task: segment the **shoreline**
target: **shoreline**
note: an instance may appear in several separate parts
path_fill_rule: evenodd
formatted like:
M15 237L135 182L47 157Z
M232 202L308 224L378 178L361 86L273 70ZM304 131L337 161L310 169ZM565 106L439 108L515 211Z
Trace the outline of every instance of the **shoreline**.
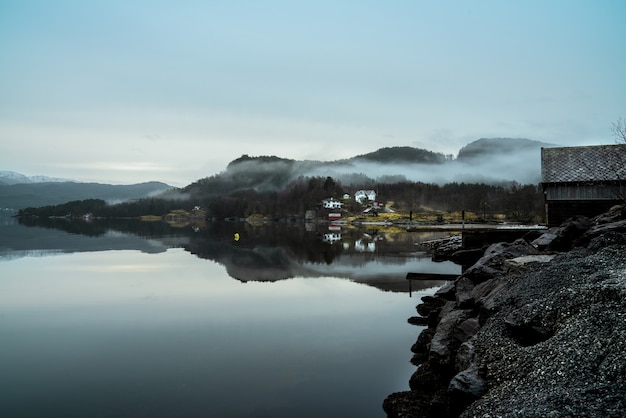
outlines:
M433 297L424 297L417 307L418 317L410 318L409 322L426 326L411 349L413 354L412 364L419 365L409 382L410 390L389 395L382 405L389 417L438 417L537 416L564 417L579 416L602 417L626 417L626 259L626 216L624 206L594 219L578 218L545 232L530 242L523 239L490 245L479 260L454 281L438 290Z

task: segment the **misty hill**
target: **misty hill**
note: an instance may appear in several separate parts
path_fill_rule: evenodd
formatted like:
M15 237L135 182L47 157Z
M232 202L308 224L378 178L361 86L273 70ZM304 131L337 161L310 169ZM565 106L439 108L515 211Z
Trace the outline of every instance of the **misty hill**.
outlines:
M27 176L23 174L11 171L0 170L0 185L27 184L33 183L54 182L67 182L72 180L51 177L45 176Z
M161 193L173 187L161 182L148 182L130 185L115 185L95 183L66 182L21 183L9 185L0 185L0 208L18 209L28 207L36 207L59 204L74 200L95 199L102 199L108 202L118 202L131 200L154 195Z
M445 162L446 158L443 154L422 149L405 146L401 147L386 147L370 153L356 156L351 159L356 161L361 160L382 163L421 163L430 164L435 163L439 164Z
M457 158L458 161L468 161L474 159L482 159L493 156L516 155L528 153L535 153L543 147L554 147L556 145L528 139L524 138L481 138L471 143L460 149Z
M395 183L403 181L443 184L455 182L497 184L515 181L522 184L536 184L540 182L540 148L552 145L527 139L509 138L483 138L469 144L461 149L456 160L443 154L412 147L386 147L373 152L342 160L330 161L300 161L271 156L252 157L245 155L232 161L223 172L197 181L184 188L183 192L199 197L222 195L253 190L258 192L281 191L295 180L302 177L331 177L346 186L356 185L373 187L378 183Z

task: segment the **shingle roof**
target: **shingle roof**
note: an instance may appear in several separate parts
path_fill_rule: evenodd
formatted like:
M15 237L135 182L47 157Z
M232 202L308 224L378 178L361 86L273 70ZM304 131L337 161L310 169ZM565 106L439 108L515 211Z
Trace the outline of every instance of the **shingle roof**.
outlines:
M542 148L541 158L542 162L542 179L543 183L563 182L626 180L626 144L608 145L574 147Z

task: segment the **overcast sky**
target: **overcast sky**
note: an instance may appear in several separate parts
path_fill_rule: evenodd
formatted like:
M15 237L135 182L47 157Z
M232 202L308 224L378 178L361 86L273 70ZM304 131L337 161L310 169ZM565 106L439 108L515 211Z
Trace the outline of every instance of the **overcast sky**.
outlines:
M626 0L425 1L413 0L218 1L110 0L5 0L0 2L0 169L90 181L127 184L156 179L179 187L224 170L228 162L242 155L274 155L296 159L335 160L369 152L385 146L412 146L455 155L465 144L482 137L522 137L563 145L614 144L610 125L626 113Z

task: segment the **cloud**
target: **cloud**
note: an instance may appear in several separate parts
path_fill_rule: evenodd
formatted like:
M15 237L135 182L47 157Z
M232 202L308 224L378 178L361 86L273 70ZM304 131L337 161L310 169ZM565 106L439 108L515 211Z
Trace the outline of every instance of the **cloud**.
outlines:
M351 182L355 173L364 175L374 180L388 178L392 176L401 176L410 181L427 183L442 184L453 182L476 183L495 183L516 181L523 184L535 184L541 181L540 156L535 152L526 152L507 157L497 156L466 163L455 160L446 162L442 164L382 164L367 162L358 162L342 166L321 167L308 171L303 175L320 176L330 176L347 184Z

